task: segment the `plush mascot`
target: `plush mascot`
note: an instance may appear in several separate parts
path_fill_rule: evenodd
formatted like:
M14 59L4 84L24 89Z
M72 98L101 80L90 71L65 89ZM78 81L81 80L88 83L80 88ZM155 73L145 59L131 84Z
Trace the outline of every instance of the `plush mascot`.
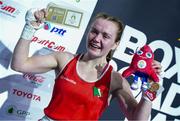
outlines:
M142 86L141 86L144 90L147 89L147 82L149 77L155 82L159 82L159 78L152 67L152 63L154 59L154 54L151 49L148 45L143 46L139 51L138 49L136 52L133 57L132 61L129 68L126 69L122 74L122 76L126 78L130 76L132 74L134 74L134 81L131 86L132 89L134 90L138 89L138 78L140 77L142 81Z

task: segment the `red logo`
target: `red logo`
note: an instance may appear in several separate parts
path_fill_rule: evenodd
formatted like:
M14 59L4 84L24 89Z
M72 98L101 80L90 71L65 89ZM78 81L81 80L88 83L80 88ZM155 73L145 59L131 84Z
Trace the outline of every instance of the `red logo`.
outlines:
M0 1L0 9L1 9L10 13L13 13L16 9L14 7L6 5L5 3L4 5L2 1Z
M13 94L17 96L25 98L30 99L37 101L41 102L39 101L41 101L41 97L38 95L37 95L27 92L22 91L17 89L13 89Z
M17 17L14 15L17 15L21 12L15 8L11 6L4 2L7 2L5 1L0 1L0 12L2 12L13 17Z
M44 81L45 81L45 77L41 76L42 75L37 75L29 73L26 73L22 76L28 81L29 81L33 84L37 86L41 86Z
M37 43L45 46L56 51L64 51L66 48L64 46L58 45L53 41L47 40L42 40L37 37L33 36L35 37L33 37L31 42L36 42Z
M152 101L156 98L156 92L151 92L150 90L146 90L148 91L145 91L145 95Z
M45 82L44 81L45 78L43 76L39 75L29 74L27 73L22 76L26 79L32 80L39 83Z

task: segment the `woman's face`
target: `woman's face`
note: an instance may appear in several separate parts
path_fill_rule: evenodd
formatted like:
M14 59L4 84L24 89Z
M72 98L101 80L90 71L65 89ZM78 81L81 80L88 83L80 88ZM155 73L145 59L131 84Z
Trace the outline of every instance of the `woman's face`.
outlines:
M88 34L87 41L87 52L92 56L98 57L102 57L103 55L105 58L111 49L115 49L117 47L118 43L115 43L115 40L117 36L117 33L118 29L115 23L112 22L104 19L103 18L99 18L94 21Z

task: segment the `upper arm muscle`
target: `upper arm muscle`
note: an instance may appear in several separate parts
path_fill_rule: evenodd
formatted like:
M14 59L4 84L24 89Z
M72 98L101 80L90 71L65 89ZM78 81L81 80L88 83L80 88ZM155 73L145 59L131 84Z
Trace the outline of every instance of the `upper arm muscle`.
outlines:
M23 68L26 69L23 71L28 72L41 73L46 72L50 70L55 68L62 69L62 68L68 61L69 60L72 58L72 54L63 52L54 52L54 53L47 55L41 55L33 56L29 58L28 59Z
M36 55L28 58L25 64L24 62L24 66L23 64L22 66L24 72L28 72L41 73L46 72L53 68L57 67L57 63L56 54L52 53L54 54L44 55Z

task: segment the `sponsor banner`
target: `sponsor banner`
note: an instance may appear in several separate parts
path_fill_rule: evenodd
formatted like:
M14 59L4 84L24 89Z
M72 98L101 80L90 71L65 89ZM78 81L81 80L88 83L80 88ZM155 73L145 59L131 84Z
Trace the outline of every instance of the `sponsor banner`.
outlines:
M10 18L15 18L8 20L3 18L9 17L7 14L2 13L0 17L1 22L3 23L1 25L4 31L0 30L0 38L2 38L3 42L3 43L7 43L6 46L7 44L12 52L14 50L13 49L19 38L21 34L21 32L25 23L24 17L27 10L33 6L33 8L49 8L49 15L47 21L50 22L49 26L45 25L44 29L38 30L40 31L36 33L37 37L41 40L49 40L52 44L49 46L41 44L43 46L40 46L32 47L32 51L36 50L42 47L48 47L52 49L51 45L55 43L56 43L55 51L69 51L73 53L75 53L78 47L83 35L90 18L94 8L97 2L97 0L88 1L84 0L79 1L65 0L56 1L44 0L43 3L39 0L35 1L36 0L29 1L31 2L14 0L15 1L9 0L10 1L1 0L1 7L7 5L5 6L10 6L5 9L2 10L9 12L9 11L13 13L15 10L19 11L18 13L18 17L12 17ZM62 24L58 24L53 21L58 20L59 22L58 15L59 15L61 11L57 11L57 13L54 11L55 7L50 3L56 4L56 8L65 10L65 13L63 14L62 15L64 19L62 19ZM11 36L8 35L11 34Z
M63 8L54 3L49 3L47 7L48 15L46 19L48 21L53 22L57 24L61 24L77 28L79 28L81 24L82 16L83 18L83 13L79 11L76 10L78 9L69 9ZM62 32L65 33L63 32L67 32L63 30Z
M0 120L37 120L39 119L44 115L42 107L32 107L32 105L30 109L29 105L20 104L18 103L12 102L8 101L10 102L5 102L1 109L0 110Z
M76 53L78 47L96 4L98 0L58 0L60 1L54 0L35 0L28 1L26 0L7 0L0 0L0 22L1 20L0 29L0 38L0 55L1 55L0 60L0 99L2 98L2 94L7 93L7 97L4 102L2 102L0 109L0 118L8 120L37 120L43 116L43 110L48 104L51 98L54 82L55 76L55 72L51 71L43 74L34 74L28 73L22 74L11 70L10 66L10 62L14 48L20 36L23 29L25 23L25 19L24 19L26 11L30 8L48 8L50 13L43 27L35 33L30 46L30 55L45 55L50 53L54 51L68 51L74 53ZM61 16L64 18L59 18Z
M19 18L21 18L21 16L24 10L23 10L24 8L25 7L20 4L16 2L7 0L0 0L0 18L3 19L7 20L11 20Z
M0 23L0 28L4 28L2 29L0 29L0 39L4 45L5 44L7 46L14 41L16 41L18 40L24 24L25 24L24 18L26 10L25 6L15 1L11 0L0 0L0 19L1 25ZM12 47L9 47L10 50L13 49Z
M38 37L34 36L32 39L32 43L36 43L41 45L49 49L52 49L54 51L58 51L62 52L66 50L66 47L61 45L56 42L52 41L54 40L45 39L41 39Z
M26 73L22 75L18 74L10 75L6 77L2 78L0 78L0 93L5 92L7 92L8 95L6 100L5 101L5 102L0 109L0 112L3 110L4 110L4 105L6 106L7 103L22 105L24 108L25 110L27 106L28 108L26 109L31 110L34 112L33 110L37 110L37 109L41 111L46 107L49 102L51 97L52 91L54 84L54 75L53 77L50 70L50 72L43 74L36 74ZM35 116L39 115L39 112L36 113ZM1 101L3 97L1 95L0 97ZM0 117L2 116L1 113L0 113ZM17 117L16 115L14 118Z
M21 85L19 85L15 83L11 83L12 85L12 87L10 89L8 100L20 103L22 104L31 105L35 107L39 107L41 108L47 106L47 105L49 102L52 94L49 92L37 89L38 88L31 88L27 86ZM48 91L48 88L47 89Z
M45 92L51 92L52 88L54 84L54 81L55 77L51 75L55 73L53 72L48 72L44 74L39 74L25 73L22 75L25 81L26 79L27 83L26 86L32 86L30 87L35 88L41 90Z
M46 41L44 44L40 43L43 45L46 47L47 47L56 51L68 51L73 53L76 52L77 49L82 37L87 25L87 21L89 21L91 14L90 15L86 9L86 11L78 7L74 7L73 5L68 5L70 4L63 1L61 2L52 2L48 3L46 7L47 7L48 12L48 16L45 23L43 27L35 33L35 37L37 37L38 38L33 38L33 42L34 41L40 40L42 43L42 40ZM48 43L52 45L50 45L48 47Z
M50 93L51 92L54 85L54 82L55 76L52 76L52 73L54 74L54 72L51 72L51 71L44 74L34 74L30 73L18 74L14 74L1 78L0 79L0 92L7 91L9 91L11 87L12 89L15 83L15 85L17 85L22 86L20 85L27 87L31 89L35 89L42 90L42 91Z

